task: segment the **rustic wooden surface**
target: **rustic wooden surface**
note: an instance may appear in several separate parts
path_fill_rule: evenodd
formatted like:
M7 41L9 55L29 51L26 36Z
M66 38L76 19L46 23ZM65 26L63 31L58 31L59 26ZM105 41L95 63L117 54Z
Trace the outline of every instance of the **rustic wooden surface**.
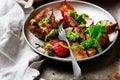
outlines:
M89 61L80 62L79 65L80 65L82 70L82 74L81 79L84 80L99 80L97 79L102 80L120 80L120 33L116 42L113 46L107 53L100 56L96 58ZM68 63L55 61L48 59L43 63L43 64L40 69L40 71L41 75L39 77L46 79L53 80L69 80L73 78L73 75L71 63ZM112 14L117 21L120 26L120 0L85 0L83 1L87 1L97 5L105 9ZM47 2L47 0L44 0L44 1L40 3L34 4L34 7L37 7ZM49 0L50 3L51 0Z

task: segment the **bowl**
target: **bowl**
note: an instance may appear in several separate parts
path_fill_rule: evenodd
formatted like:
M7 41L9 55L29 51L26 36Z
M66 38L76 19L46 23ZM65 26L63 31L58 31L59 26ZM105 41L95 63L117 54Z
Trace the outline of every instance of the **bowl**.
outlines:
M39 38L37 38L30 32L29 27L30 23L30 19L34 18L36 14L40 13L38 12L44 9L50 7L48 8L52 8L54 9L54 13L57 20L58 19L62 17L60 11L59 11L64 2L65 1L53 1L55 2L48 3L41 6L34 10L30 15L25 22L23 29L23 34L26 41L31 48L37 53L47 58L59 61L68 62L72 61L71 60L71 58L70 57L66 58L54 57L49 56L45 54L44 53L44 49L42 48L36 48L36 45L34 44L38 43L41 44L39 43L43 43L43 41L38 39ZM113 23L116 23L116 21L112 15L108 12L102 8L98 6L88 2L82 1L66 1L74 7L78 14L79 13L87 13L95 22L93 23L96 23L101 20L109 20ZM111 42L109 46L104 50L100 53L95 55L95 56L85 58L77 60L78 61L80 62L83 61L89 60L97 57L105 53L112 47L116 40L118 36L118 31L116 31L112 33L109 37L111 40Z

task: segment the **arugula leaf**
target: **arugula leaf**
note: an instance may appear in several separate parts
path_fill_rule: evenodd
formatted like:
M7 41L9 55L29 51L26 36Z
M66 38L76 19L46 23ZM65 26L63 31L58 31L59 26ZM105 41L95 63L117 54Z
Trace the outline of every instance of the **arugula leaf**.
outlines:
M60 47L61 46L68 49L76 49L77 48L79 52L81 50L82 46L80 45L69 46L63 45L65 44L60 43Z
M75 45L70 47L72 48L70 49L77 49L79 52L82 48L82 46L80 45Z
M47 42L45 42L40 45L41 47L45 47L47 44Z
M90 39L86 40L80 43L82 44L79 44L83 46L83 49L86 49L90 47L96 47L99 53L102 52L102 49L99 42L98 41L99 37L105 33L106 32L105 25L92 25L87 29L86 33L88 31L90 35Z
M106 32L105 26L97 25L99 26L95 25L90 25L92 26L88 28L88 32L89 32L91 38L96 39L96 37L100 34L102 34Z
M90 47L94 44L94 39L90 38L90 39L84 41L79 44L84 48L82 49L86 49Z
M95 39L95 44L94 45L96 46L99 53L102 52L102 49L98 41L96 40Z
M43 41L47 41L48 40L52 37L57 35L58 33L58 29L54 29L52 30L45 36L45 40Z
M71 10L68 11L68 15L70 15L73 19L79 23L79 25L84 26L85 26L86 22L84 19L86 17L90 17L88 15L84 13L82 14L78 14L75 12Z
M45 18L41 20L40 20L38 24L41 25L45 23L48 23L52 20L49 18Z
M69 31L66 33L66 38L67 36L68 40L73 42L76 41L80 41L82 37L80 34L75 33L71 31Z
M70 49L70 46L67 46L61 43L60 42L60 46L64 47L65 48Z

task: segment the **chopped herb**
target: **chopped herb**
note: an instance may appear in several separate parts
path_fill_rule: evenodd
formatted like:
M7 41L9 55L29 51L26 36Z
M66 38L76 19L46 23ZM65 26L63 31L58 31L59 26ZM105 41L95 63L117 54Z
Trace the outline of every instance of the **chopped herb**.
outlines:
M90 25L92 26L88 28L89 33L91 38L96 39L96 37L100 34L102 34L106 32L105 26L97 25L99 26L95 25Z
M80 41L82 37L80 34L75 33L71 31L69 31L66 33L66 37L67 37L69 41L75 42L76 41Z
M81 45L82 45L84 49L91 47L96 47L99 53L102 52L102 49L99 42L97 41L101 35L102 35L106 32L105 25L90 25L92 26L88 28L86 32L88 31L90 35L90 39L86 40L82 42L81 41Z
M82 46L80 45L75 45L70 47L72 48L70 49L77 49L79 52L82 48Z
M60 47L61 46L68 49L73 49L77 48L79 52L81 50L82 46L80 45L69 46L63 45L65 44L60 43Z
M98 41L96 39L95 41L95 46L96 46L99 53L102 52L102 49Z
M47 44L47 42L45 42L40 45L41 47L45 47Z
M86 22L84 18L86 17L90 17L88 15L84 13L82 14L78 14L75 12L71 10L69 10L68 13L73 19L79 23L79 25L83 27L84 25L85 27Z
M45 23L48 23L52 20L49 18L45 18L41 20L40 20L38 24L41 25Z
M54 29L50 31L45 37L45 41L46 41L55 36L58 35L58 29Z
M71 47L65 45L61 43L60 42L60 46L61 46L68 49Z
M90 38L90 39L84 41L79 44L84 48L82 49L85 49L91 47L94 43L94 39Z

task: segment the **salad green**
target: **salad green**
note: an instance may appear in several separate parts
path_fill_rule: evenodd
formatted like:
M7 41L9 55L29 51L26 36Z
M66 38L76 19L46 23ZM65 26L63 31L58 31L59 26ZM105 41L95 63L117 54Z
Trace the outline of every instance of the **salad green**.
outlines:
M50 39L50 38L55 36L58 35L58 29L55 29L51 30L45 37L45 41L44 39L45 42Z
M71 10L69 10L68 13L73 19L79 23L79 25L84 26L85 26L86 22L84 18L86 17L90 17L88 15L84 13L82 14L78 14L75 12Z
M51 20L51 18L45 18L41 20L40 20L38 24L41 25L45 23L49 23Z
M101 36L106 32L105 25L92 25L87 29L89 34L90 34L90 39L86 40L82 42L81 41L81 45L82 45L84 49L91 47L96 47L99 53L102 52L102 49L99 42L98 41L98 40L100 37Z
M75 33L71 31L69 31L66 33L66 38L67 36L68 40L73 42L76 41L80 41L82 37L80 34Z

